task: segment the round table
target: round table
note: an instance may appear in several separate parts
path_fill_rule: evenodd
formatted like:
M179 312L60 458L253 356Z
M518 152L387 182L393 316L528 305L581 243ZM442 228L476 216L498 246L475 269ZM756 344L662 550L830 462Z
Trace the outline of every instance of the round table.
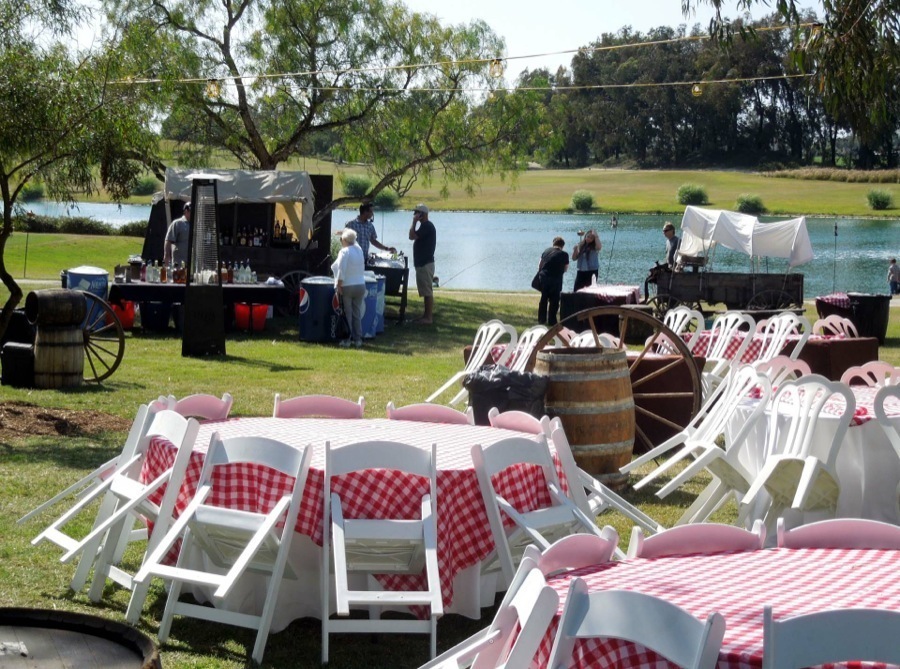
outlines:
M483 426L443 424L381 419L324 419L236 418L202 422L176 505L176 514L184 510L194 495L210 438L217 431L221 437L264 436L299 447L311 445L314 450L296 527L298 534L292 547L293 567L302 573L298 579L284 581L293 594L281 597L272 630L278 631L295 618L319 615L319 557L322 538L322 503L325 441L334 445L373 440L400 441L426 449L437 443L438 560L445 610L479 618L481 606L491 605L498 585L495 579L481 579L480 563L492 553L494 543L470 454L474 444L488 444L508 437L535 437L529 434ZM418 512L417 491L396 484L386 470L371 470L355 477L342 494L345 517L375 517L379 515ZM231 465L225 481L215 480L211 504L259 512L269 511L273 498L289 489L290 481L273 481L253 465ZM494 479L499 492L520 509L527 510L551 504L539 467L513 466ZM158 438L151 443L141 479L149 481L170 466L175 454L169 442ZM260 608L264 588L248 588L234 594L228 605L242 610ZM402 588L405 576L392 576L384 581L391 587Z
M719 658L718 669L747 669L761 667L763 647L763 606L771 605L776 619L789 616L837 608L861 607L900 610L900 581L896 577L900 564L900 551L845 549L789 549L776 548L736 553L732 552L647 559L630 559L586 568L549 579L549 584L561 595L558 615L562 613L570 581L577 575L586 581L590 591L621 589L636 591L662 598L683 608L704 621L710 612L717 611L726 619L726 630ZM672 665L642 646L618 640L589 639L578 642L576 667L630 667L656 669ZM534 666L546 666L556 629L555 623L542 642ZM834 667L860 667L860 663L843 663ZM868 663L861 666L886 666Z

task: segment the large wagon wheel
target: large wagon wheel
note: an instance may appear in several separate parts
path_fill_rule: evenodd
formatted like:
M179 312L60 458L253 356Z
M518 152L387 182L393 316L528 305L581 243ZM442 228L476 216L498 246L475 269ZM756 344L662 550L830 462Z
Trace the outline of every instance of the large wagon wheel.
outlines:
M747 305L747 310L783 310L803 306L798 304L794 296L785 291L776 289L761 290L751 297Z
M106 301L86 291L81 291L85 297L88 316L83 328L83 339L86 364L83 377L86 382L100 382L112 375L120 364L124 354L125 341L124 330L118 317Z
M678 299L667 294L659 293L651 297L644 303L648 306L651 314L659 320L663 320L666 312L682 304Z
M299 315L299 290L302 280L310 276L310 273L302 270L294 270L282 275L281 280L285 287L289 292L288 304L286 308L283 307L279 308L280 315L295 316Z
M525 368L532 371L538 352L547 346L552 346L555 337L562 342L563 347L569 346L560 333L564 328L587 321L594 335L595 341L600 347L595 319L618 317L618 334L621 349L625 349L627 341L634 340L636 335L647 338L645 343L633 349L633 359L629 361L636 416L645 427L653 427L678 432L699 411L702 395L701 376L691 352L681 338L659 320L639 310L626 307L608 306L584 310L571 315L548 330L535 346ZM680 391L657 390L653 380L677 368L683 369L690 379L692 389ZM681 425L655 411L652 407L677 399L687 400L690 405L690 414ZM650 370L648 353L652 352L657 342L667 339L675 349L670 360L657 369ZM647 451L656 445L640 425L636 425L636 439Z

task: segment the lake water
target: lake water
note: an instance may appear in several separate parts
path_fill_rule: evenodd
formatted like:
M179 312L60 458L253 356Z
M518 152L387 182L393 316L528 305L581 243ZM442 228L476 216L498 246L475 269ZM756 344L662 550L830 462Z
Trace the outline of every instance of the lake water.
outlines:
M577 230L595 228L603 244L600 256L600 282L642 285L649 267L664 258L665 241L661 229L665 219L680 227L680 216L620 215L618 228L611 230L609 215L587 215L456 212L435 212L430 216L437 228L436 272L442 288L527 291L542 252L557 234L565 239L567 252L578 241ZM900 255L900 221L841 218L810 218L807 223L815 257L814 261L793 270L804 274L806 298L837 291L875 293L887 293L886 271L890 257ZM411 211L376 212L375 224L380 241L411 256L413 243L408 240ZM118 226L131 221L148 219L150 206L80 203L69 211L70 215L86 216ZM713 271L750 272L748 257L721 248L715 252ZM41 215L66 216L67 206L41 202L28 204L27 208ZM760 271L787 272L786 260L771 259L763 262ZM340 210L333 214L333 229L354 217L354 211ZM565 290L571 290L575 274L573 262L565 282Z

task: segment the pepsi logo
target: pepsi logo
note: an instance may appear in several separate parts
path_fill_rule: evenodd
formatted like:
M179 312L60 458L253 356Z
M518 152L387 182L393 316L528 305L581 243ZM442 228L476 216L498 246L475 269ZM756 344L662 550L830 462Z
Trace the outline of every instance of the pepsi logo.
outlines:
M301 314L306 312L309 308L310 299L308 291L304 288L300 287L298 291L299 311Z
M332 297L332 307L334 312L340 315L341 311L341 304L339 295L335 292Z

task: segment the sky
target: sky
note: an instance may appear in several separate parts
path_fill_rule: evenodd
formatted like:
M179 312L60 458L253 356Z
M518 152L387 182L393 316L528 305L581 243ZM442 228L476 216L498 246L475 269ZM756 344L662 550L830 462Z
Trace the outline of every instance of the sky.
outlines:
M684 22L690 27L699 22L704 32L714 13L708 2L693 2L700 5L694 16L686 18L681 13L681 0L536 0L402 0L410 9L435 15L444 23L457 24L480 18L506 40L506 58L569 51L588 45L605 32L612 33L629 24L636 31L645 32L651 28L662 26L676 26ZM559 66L570 66L573 52L525 59L514 58L507 62L507 77L512 80L521 70L545 67L554 73ZM736 8L736 3L726 0L722 15L735 19L743 15ZM770 13L771 9L761 2L752 9L750 19L758 19ZM821 2L802 2L797 3L803 7L815 7L821 16Z

